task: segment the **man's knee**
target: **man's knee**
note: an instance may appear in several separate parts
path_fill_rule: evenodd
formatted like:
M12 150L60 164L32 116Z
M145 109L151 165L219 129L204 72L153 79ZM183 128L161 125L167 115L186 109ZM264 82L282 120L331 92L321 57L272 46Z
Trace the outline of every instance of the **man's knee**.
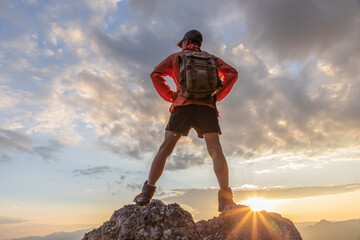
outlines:
M210 146L207 148L209 155L210 155L212 159L217 159L218 157L223 155L223 154L222 150L220 146Z
M165 154L168 158L172 152L176 144L180 138L181 136L181 134L171 132L167 132L165 136L165 138L159 149L159 151L163 154Z
M159 149L159 153L160 152L165 155L166 155L166 157L170 156L170 155L172 152L174 147L167 142L165 140L161 145Z

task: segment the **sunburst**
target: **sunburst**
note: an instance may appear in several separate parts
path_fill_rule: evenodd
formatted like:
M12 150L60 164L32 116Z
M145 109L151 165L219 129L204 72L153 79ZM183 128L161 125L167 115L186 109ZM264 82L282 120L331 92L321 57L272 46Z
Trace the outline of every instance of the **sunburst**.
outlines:
M240 204L245 205L250 207L252 211L263 211L261 210L269 211L271 208L271 202L268 200L262 198L252 197L253 198L248 198L248 199L239 203Z

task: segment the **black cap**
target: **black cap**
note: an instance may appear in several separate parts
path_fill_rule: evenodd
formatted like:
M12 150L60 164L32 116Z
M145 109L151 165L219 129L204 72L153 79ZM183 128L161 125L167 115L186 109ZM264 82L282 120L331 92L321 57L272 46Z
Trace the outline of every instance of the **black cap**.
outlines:
M201 44L202 42L202 34L197 30L191 30L187 32L186 32L183 37L181 41L175 45L179 46L178 47L182 48L182 43L185 39L189 39L193 41L197 42Z

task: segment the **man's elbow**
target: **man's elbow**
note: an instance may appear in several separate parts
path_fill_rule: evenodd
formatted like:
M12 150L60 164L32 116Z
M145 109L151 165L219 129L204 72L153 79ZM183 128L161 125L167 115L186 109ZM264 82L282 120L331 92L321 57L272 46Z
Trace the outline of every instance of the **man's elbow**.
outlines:
M234 67L233 72L233 73L237 78L238 74L238 73L236 69Z
M164 74L158 71L155 71L155 70L150 74L150 78L154 79L157 78L163 78L164 76Z
M237 81L238 77L238 73L236 69L233 69L232 73L233 77L231 77L235 80L233 81Z

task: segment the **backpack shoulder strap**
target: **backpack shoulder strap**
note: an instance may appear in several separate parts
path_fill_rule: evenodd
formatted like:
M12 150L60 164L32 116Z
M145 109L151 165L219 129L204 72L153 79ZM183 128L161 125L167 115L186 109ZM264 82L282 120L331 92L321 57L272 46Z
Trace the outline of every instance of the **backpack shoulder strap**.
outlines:
M219 60L217 59L219 58L214 55L205 51L201 51L211 56L211 59L212 57L215 61Z

